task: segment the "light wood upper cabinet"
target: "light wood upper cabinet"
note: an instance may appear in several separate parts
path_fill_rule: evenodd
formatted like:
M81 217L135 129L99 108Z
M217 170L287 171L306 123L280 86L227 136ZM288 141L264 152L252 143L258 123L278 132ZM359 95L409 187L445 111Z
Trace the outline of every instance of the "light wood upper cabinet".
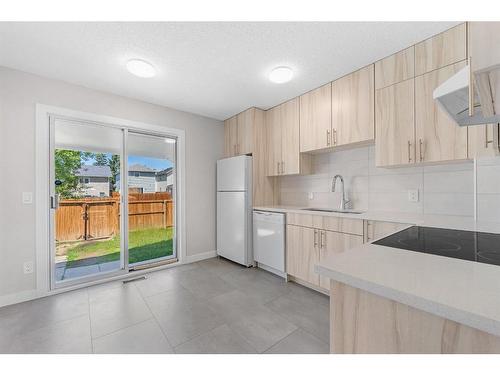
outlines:
M253 128L255 120L255 108L251 108L237 115L237 154L242 155L249 154L253 152Z
M315 229L291 225L287 225L286 234L287 241L286 258L286 272L290 275L313 285L319 286L319 275L314 271L314 267L319 261L318 236L319 230Z
M426 73L466 59L467 48L466 43L467 39L466 30L466 24L463 23L444 32L416 44L415 49L415 75L421 75Z
M486 125L479 125L469 126L467 131L468 133L468 159L483 157L493 157L499 155L500 133L500 124L488 124Z
M281 105L280 106L281 113L280 117L281 123L282 147L282 175L302 173L307 161L300 159L309 156L300 156L300 140L299 135L300 131L299 116L299 98L295 98Z
M301 155L299 150L300 146L299 133L299 98L295 98L271 109L266 112L267 140L269 152L268 173L269 176L285 175L305 173L309 173L311 163L311 159L309 155Z
M346 251L346 250L354 248L363 244L363 236L322 230L319 235L319 257L320 262L328 262L336 254ZM330 279L320 275L320 287L326 289L330 289Z
M266 136L266 140L268 147L268 153L267 172L268 176L276 176L280 174L282 157L282 140L281 117L281 110L279 106L266 110L265 114Z
M396 53L376 62L375 65L375 89L383 88L403 81L415 77L415 47L411 45L411 47Z
M500 64L500 22L469 22L469 55L472 60L472 71L474 72Z
M417 160L421 162L430 162L445 161L467 159L467 128L458 126L437 104L433 98L433 90L465 66L465 62L460 62L425 74L415 78L415 112Z
M376 165L380 167L410 164L415 162L415 137L414 98L414 79L410 79L381 89L376 90L376 101L375 108L376 118L375 122L376 126L376 134L375 151Z
M332 82L331 92L332 104L332 145L339 146L358 143L362 142L373 141L375 136L374 119L374 66L373 64Z
M331 82L325 85L300 96L300 152L312 151L322 149L330 146L331 142Z
M225 136L224 144L224 153L225 157L229 157L237 155L237 149L238 137L237 133L238 129L237 120L237 115L224 121L224 138Z

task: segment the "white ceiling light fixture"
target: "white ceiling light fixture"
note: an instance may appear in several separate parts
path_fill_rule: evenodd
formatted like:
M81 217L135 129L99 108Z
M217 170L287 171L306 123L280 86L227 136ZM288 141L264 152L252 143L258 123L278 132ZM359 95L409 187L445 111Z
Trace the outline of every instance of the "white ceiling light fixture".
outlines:
M139 59L132 59L127 62L126 66L128 71L132 74L142 78L148 78L156 76L156 70L153 65L146 61Z
M275 68L270 72L269 76L269 80L274 83L280 84L288 82L293 78L294 74L293 70L289 67L285 66L280 66Z

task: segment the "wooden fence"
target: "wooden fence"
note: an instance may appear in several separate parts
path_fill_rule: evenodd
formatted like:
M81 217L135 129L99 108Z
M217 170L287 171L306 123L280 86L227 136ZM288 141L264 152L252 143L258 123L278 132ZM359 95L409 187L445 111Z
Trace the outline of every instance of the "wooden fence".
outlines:
M120 229L120 196L115 193L112 197L104 198L90 198L61 200L59 207L56 211L56 240L61 242L107 238L118 234ZM137 194L129 194L129 230L153 228L165 228L173 226L173 201L169 193L153 193Z

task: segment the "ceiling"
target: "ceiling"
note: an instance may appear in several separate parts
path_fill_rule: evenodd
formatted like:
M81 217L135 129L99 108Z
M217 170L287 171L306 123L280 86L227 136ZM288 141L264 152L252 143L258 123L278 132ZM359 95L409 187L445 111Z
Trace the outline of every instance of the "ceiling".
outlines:
M142 22L128 23L0 23L0 65L92 88L222 120L252 106L266 109L292 98L453 26L457 22L332 22L322 23L300 22L213 22L177 23L173 22L153 23ZM125 69L125 63L132 58L140 58L151 62L158 70L157 77L144 79L133 76ZM295 77L291 82L279 85L269 82L267 76L272 67L287 65L294 69Z

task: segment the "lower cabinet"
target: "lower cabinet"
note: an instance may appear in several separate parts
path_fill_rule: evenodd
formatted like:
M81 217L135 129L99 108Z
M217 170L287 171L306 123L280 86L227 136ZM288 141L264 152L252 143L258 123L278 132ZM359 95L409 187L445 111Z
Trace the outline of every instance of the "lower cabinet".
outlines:
M363 244L363 236L308 227L293 225L287 225L286 273L295 278L317 287L329 290L329 279L319 276L314 270L314 266L322 261L328 260L332 255Z
M287 241L286 258L286 272L290 275L313 285L319 286L319 275L314 271L314 267L319 261L318 234L318 230L316 229L291 225L287 225L286 237Z
M368 220L366 221L365 238L365 242L369 242L377 240L399 231L405 229L413 224L405 224L401 223L378 221Z

